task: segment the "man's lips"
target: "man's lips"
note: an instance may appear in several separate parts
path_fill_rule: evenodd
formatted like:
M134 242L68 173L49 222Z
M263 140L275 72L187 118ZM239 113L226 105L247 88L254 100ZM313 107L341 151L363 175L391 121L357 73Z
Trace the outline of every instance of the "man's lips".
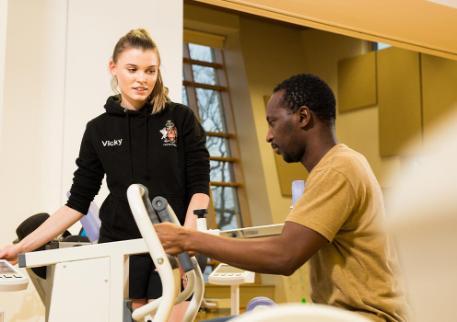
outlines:
M272 149L273 149L276 154L280 154L280 152L279 147L275 144L271 144Z

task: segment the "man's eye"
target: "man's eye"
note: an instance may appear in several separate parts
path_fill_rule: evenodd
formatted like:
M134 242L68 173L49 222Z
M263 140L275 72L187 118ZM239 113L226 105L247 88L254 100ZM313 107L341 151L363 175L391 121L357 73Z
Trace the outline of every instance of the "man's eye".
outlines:
M128 71L131 73L135 72L137 70L134 68L128 68Z

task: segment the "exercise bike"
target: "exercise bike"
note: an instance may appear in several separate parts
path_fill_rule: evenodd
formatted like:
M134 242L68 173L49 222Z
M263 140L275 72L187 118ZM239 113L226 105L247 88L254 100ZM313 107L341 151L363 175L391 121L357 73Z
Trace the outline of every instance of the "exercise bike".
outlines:
M133 216L143 238L102 244L72 243L71 247L60 242L58 248L21 254L18 259L19 267L25 268L45 307L46 315L45 322L78 322L83 321L92 322L122 322L143 321L166 322L175 303L181 302L193 295L184 317L184 321L194 321L204 296L204 282L202 273L195 258L183 253L174 258L166 255L153 227L153 224L166 221L180 224L172 209L165 198L157 197L150 201L146 187L134 183L127 189L127 197ZM149 253L162 280L163 292L161 298L154 300L132 312L126 300L128 287L128 257L133 254ZM179 266L185 272L188 282L184 290L180 292ZM38 276L31 268L45 267L46 274L45 278Z

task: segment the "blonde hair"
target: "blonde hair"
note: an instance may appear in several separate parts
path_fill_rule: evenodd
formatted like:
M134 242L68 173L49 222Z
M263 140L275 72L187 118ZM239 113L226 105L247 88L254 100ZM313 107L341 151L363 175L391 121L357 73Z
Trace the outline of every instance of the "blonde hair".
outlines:
M127 49L136 48L147 50L151 49L155 51L159 59L158 77L152 92L149 97L152 108L152 113L157 113L163 110L166 104L169 100L168 95L168 90L164 85L160 69L160 56L157 45L155 43L148 32L145 29L140 28L131 30L125 35L119 39L114 48L112 56L113 63L116 63L120 54ZM117 86L117 80L114 76L110 84L113 90L118 93Z

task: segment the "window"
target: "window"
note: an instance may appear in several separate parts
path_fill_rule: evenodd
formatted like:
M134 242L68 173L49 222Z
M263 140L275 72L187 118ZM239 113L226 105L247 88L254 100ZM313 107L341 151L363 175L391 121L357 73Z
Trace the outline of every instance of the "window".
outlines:
M378 42L374 42L373 45L375 51L377 51L385 49L391 47L391 45L386 43Z
M246 224L247 208L241 201L246 200L242 196L244 192L242 185L242 175L239 162L238 148L230 103L229 91L224 64L223 50L217 47L184 41L184 52L182 102L193 109L198 116L207 134L207 145L210 155L210 182L213 210L217 227L224 230L241 227Z

